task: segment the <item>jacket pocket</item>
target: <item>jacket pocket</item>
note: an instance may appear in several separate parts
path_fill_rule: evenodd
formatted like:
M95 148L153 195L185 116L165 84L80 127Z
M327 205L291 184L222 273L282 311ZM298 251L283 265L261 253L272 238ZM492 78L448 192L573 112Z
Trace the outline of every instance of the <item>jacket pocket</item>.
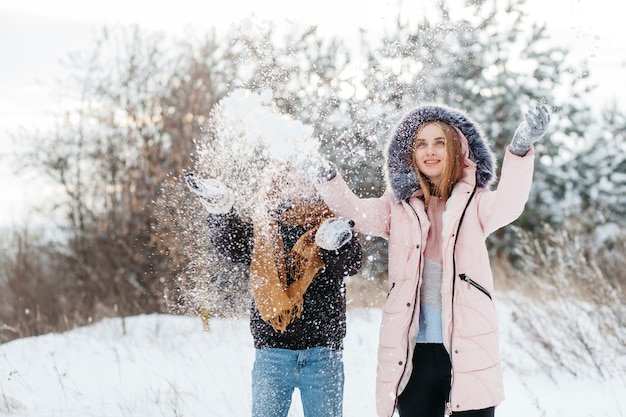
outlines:
M477 289L487 296L492 301L492 297L489 291L481 285L476 282L470 278L465 274L460 274L459 277L462 281L466 282L468 285Z

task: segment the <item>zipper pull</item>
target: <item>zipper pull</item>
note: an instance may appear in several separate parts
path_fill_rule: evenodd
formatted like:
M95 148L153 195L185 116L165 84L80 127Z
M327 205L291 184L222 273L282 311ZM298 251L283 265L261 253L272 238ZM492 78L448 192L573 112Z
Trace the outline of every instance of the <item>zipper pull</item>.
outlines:
M446 402L445 413L446 416L451 416L452 414L452 409L450 401Z
M462 279L460 280L467 282L468 290L471 289L471 285L470 280L466 275L467 274L461 274L458 276Z

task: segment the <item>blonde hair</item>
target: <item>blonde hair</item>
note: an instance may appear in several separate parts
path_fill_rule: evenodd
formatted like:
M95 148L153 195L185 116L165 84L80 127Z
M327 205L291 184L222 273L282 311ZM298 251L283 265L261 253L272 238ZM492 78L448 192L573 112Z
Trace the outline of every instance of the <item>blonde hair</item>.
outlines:
M449 124L439 121L433 121L422 124L418 129L414 137L414 141L411 159L412 166L417 175L422 190L424 194L425 204L428 207L431 196L438 196L445 200L449 198L452 192L454 186L460 177L462 172L462 150L460 138L456 130ZM432 183L426 175L419 171L414 157L415 153L416 139L427 125L436 125L442 130L445 141L446 157L446 162L438 185Z

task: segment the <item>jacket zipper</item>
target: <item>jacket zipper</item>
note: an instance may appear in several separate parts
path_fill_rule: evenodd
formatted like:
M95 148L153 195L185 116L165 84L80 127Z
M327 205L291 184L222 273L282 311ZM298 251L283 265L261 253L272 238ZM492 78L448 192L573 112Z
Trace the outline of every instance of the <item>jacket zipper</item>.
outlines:
M488 290L470 278L465 274L460 274L459 277L462 281L464 281L468 283L468 287L472 286L477 289L484 293L491 301L492 297Z
M452 254L453 256L453 268L452 291L452 304L451 308L452 326L454 328L454 303L456 284L456 279L454 279L456 275L456 247L461 226L467 209L475 194L478 186L475 184L473 189L462 213L460 218L455 237ZM451 380L449 397L446 403L446 410L448 411L448 415L452 415L452 406L451 401L452 387L454 383L454 379L453 342L452 335L450 339L450 353L449 351L450 358L452 379ZM451 335L453 334L454 329L452 329Z
M408 365L408 361L413 359L409 355L410 350L409 345L411 342L409 339L411 325L415 317L415 313L418 300L417 299L417 288L416 290L416 298L413 302L413 306L411 318L407 332L407 351L405 357L404 367L396 388L395 398L394 405L394 409L396 408L398 399L398 390L400 382L406 371ZM418 222L420 230L420 237L421 235L421 227L422 229L421 221L414 207L409 203L409 199L407 199L406 202L411 208ZM422 249L420 243L419 252L420 250L419 262L418 266L421 270L422 257L421 253ZM395 282L390 290L391 291L395 285ZM419 280L417 285L419 288ZM418 278L419 276L419 270L418 272Z

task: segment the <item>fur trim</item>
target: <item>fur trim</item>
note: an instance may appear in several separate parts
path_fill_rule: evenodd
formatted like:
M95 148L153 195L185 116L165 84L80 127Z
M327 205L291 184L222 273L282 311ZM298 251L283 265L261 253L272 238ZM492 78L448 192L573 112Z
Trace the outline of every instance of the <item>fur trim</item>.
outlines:
M386 159L386 173L388 185L397 201L406 200L421 188L417 177L411 166L412 151L415 133L422 124L432 121L439 120L459 129L467 139L470 152L469 158L476 163L476 182L479 187L486 188L493 182L496 170L494 156L479 125L463 112L441 105L426 105L417 108L407 114L397 127L388 144Z

